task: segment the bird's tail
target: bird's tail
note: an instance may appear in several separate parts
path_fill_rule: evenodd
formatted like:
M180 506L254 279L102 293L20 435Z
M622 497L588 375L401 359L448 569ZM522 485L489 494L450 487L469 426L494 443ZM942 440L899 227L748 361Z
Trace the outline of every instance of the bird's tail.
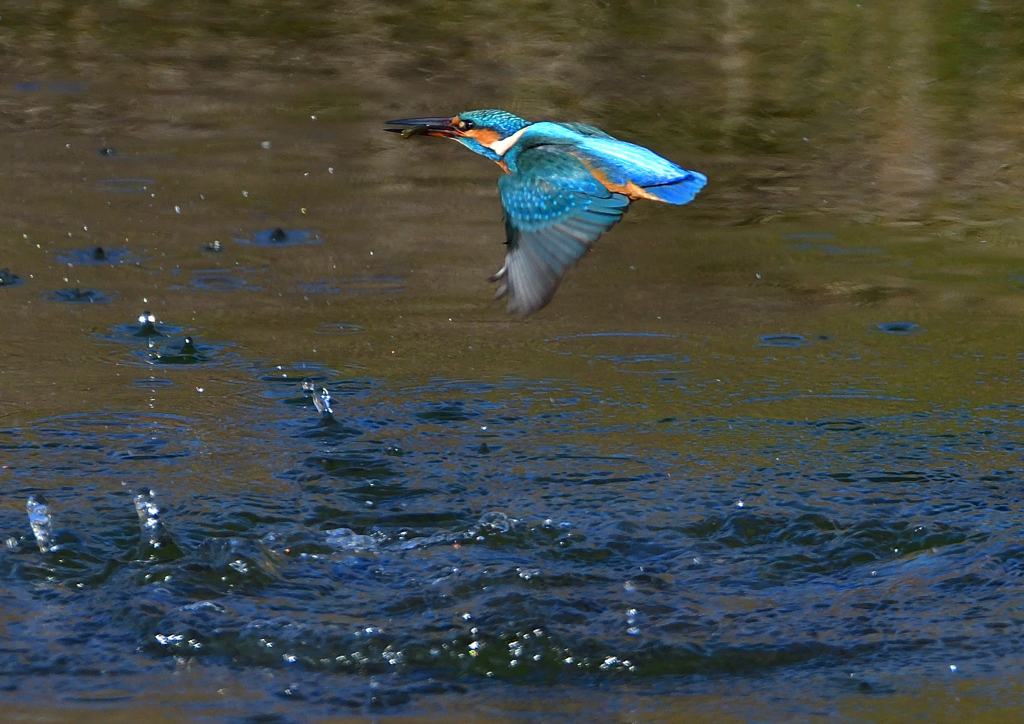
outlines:
M675 205L682 205L691 201L695 196L707 183L706 177L702 173L687 171L683 177L670 183L647 186L643 187L645 191L663 201Z

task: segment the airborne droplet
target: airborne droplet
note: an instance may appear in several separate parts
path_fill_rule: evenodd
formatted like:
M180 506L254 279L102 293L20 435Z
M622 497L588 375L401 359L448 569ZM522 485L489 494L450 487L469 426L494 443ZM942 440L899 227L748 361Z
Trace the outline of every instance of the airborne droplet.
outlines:
M42 494L29 496L26 507L31 528L41 553L49 553L58 547L53 543L52 528L52 518L46 498Z

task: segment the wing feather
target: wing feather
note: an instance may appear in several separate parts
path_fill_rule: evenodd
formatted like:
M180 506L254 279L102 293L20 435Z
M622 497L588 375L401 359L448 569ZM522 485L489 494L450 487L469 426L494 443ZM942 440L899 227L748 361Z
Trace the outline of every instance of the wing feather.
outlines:
M500 283L495 298L508 297L507 310L524 317L541 309L551 300L565 272L575 264L601 235L622 218L631 200L625 195L609 191L581 161L566 151L564 146L542 145L522 151L517 158L516 171L501 178L499 188L505 213L506 240L507 248L505 265L490 279Z

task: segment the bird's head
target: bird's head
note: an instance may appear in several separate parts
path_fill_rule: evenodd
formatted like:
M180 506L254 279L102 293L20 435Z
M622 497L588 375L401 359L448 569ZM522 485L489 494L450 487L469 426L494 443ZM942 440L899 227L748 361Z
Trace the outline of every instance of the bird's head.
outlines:
M514 141L509 144L510 139L531 123L505 111L490 109L463 112L452 118L435 117L413 118L386 121L387 125L398 127L384 130L401 133L405 137L416 135L424 135L450 138L459 142L471 150L492 160L499 161Z

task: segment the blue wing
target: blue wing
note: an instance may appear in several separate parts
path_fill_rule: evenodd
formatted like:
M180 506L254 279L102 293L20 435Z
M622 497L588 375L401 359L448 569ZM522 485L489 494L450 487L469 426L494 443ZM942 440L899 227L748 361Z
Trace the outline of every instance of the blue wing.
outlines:
M625 195L611 192L597 180L582 162L558 146L539 146L521 152L516 161L516 172L499 179L499 190L505 213L507 254L504 266L490 280L500 282L496 298L508 297L507 310L524 317L544 307L552 298L564 273L582 257L602 234L621 219L631 201Z
M585 137L594 138L601 138L615 140L612 136L591 125L578 122L560 122L557 125L567 128Z
M631 181L652 195L665 202L678 205L688 203L708 183L704 174L684 169L643 147L608 137L589 136L580 143L580 150L616 184L626 184Z

